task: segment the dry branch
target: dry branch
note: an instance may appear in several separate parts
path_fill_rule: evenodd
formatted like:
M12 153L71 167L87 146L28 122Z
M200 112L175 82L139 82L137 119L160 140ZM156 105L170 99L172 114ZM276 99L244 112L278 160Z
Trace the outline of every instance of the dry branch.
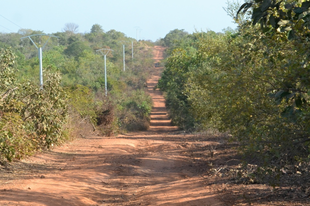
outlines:
M10 93L11 93L15 90L19 88L18 87L14 87L16 88L9 89L4 93L0 96L3 96L1 97L1 101L4 101Z

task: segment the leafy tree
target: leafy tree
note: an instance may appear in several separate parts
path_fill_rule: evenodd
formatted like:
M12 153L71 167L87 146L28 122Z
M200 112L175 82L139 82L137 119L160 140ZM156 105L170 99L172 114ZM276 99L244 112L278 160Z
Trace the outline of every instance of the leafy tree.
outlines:
M238 11L241 6L241 4L239 0L234 1L236 0L231 1L227 0L226 3L226 7L223 7L223 8L226 12L228 16L230 16L233 20L233 22L239 24L237 25L242 25L247 22L247 21L249 18L249 12L244 12L240 13L240 12L237 14Z
M113 30L111 30L105 33L111 37L109 38L116 40L116 39L120 39L125 37L124 33L120 32L117 31L112 29Z
M188 35L188 34L184 29L180 30L178 29L176 29L171 31L164 37L163 41L164 39L165 46L171 47L174 46L175 42L178 41L182 40L182 39Z
M260 171L263 178L269 173L279 178L280 168L285 168L295 164L306 164L309 160L310 109L309 91L310 87L309 74L309 63L308 14L310 5L308 1L267 1L263 0L243 4L239 11L252 11L252 19L241 24L237 33L231 32L225 32L225 34L217 34L213 32L203 33L194 36L188 35L172 46L168 51L168 57L165 70L159 86L173 97L167 100L168 107L171 99L174 104L171 113L172 117L177 120L191 116L196 125L205 128L215 128L233 135L233 139L239 142L241 151L247 156L260 160L259 164L264 168ZM177 108L181 111L177 115L173 108Z
M60 77L58 73L53 73L45 72L45 81L44 90L41 90L38 85L28 81L24 82L19 82L16 78L15 74L16 70L13 66L15 57L13 53L8 49L0 51L0 78L1 82L0 89L0 136L0 161L6 160L10 161L16 158L20 158L31 153L38 148L47 148L62 141L63 134L67 116L67 110L66 95L60 84Z
M29 29L20 29L18 30L18 34L19 34L23 36L27 36L31 34L32 32L33 34L33 30Z
M169 110L172 117L173 123L177 125L181 128L186 129L192 128L194 125L194 121L192 116L190 112L190 107L187 96L184 93L185 88L188 77L190 71L191 57L185 50L181 49L175 49L171 55L167 60L166 66L165 64L166 69L163 73L162 77L159 82L158 87L163 91L167 91L166 100L167 98L166 104Z
M75 57L76 58L80 57L83 53L85 51L90 51L91 49L87 44L86 42L76 41L78 42L75 42L69 45L67 49L64 50L64 53L69 56Z
M104 32L101 25L97 24L94 24L91 29L91 33L94 34L103 33Z

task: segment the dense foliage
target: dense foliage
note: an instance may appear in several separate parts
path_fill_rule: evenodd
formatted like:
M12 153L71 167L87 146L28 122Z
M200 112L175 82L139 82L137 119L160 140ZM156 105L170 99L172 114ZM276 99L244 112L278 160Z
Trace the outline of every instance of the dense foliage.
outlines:
M175 123L184 128L214 128L233 134L233 139L239 141L241 151L247 156L260 160L262 168L262 174L270 173L279 174L283 172L293 164L302 165L309 163L310 147L309 149L310 119L309 91L310 87L309 44L308 36L309 26L309 1L271 1L263 0L245 4L240 8L240 12L244 10L252 12L252 19L243 22L236 32L215 33L210 31L206 33L197 33L186 37L183 43L175 45L167 60L166 69L158 86L167 93L168 105Z
M15 75L15 69L13 68L15 56L9 49L2 49L0 52L0 71L1 87L0 91L1 95L0 108L0 155L8 160L21 157L29 154L33 151L39 148L49 148L51 145L59 143L64 135L63 130L67 117L67 101L66 94L60 84L60 77L59 73L51 73L47 72L44 77L46 78L44 90L42 90L35 84L29 81L23 82L18 82Z
M89 33L81 34L69 29L55 34L59 38L51 38L43 49L43 75L44 87L40 90L39 83L39 61L37 57L38 51L29 39L20 39L22 37L34 34L43 34L39 31L21 30L17 33L0 34L0 85L0 161L23 157L38 149L48 148L69 138L74 134L79 136L89 132L87 124L92 126L90 128L108 135L121 131L136 130L146 130L149 125L149 115L152 103L150 98L145 92L145 83L153 63L151 49L153 45L149 42L141 41L137 42L133 39L126 37L123 33L113 30L104 32L100 25L94 24ZM104 60L102 55L95 50L106 48L114 50L107 57L107 74L108 96L104 95L105 84L104 75ZM32 36L33 41L39 46L43 46L48 38L47 36ZM123 71L123 45L126 44L126 71ZM134 47L134 59L132 59L132 40Z

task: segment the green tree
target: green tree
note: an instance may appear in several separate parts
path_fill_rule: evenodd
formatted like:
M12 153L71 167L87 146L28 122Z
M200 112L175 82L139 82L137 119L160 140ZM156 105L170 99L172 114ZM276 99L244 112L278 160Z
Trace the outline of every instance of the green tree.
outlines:
M99 34L104 32L101 25L97 24L94 24L91 29L91 33L94 34Z
M75 57L76 58L80 57L83 53L85 51L91 51L91 49L87 44L86 42L76 41L78 42L75 42L71 44L67 47L68 48L64 50L64 53L69 56Z
M163 41L164 39L165 46L171 47L174 46L175 42L183 40L188 34L184 29L180 30L178 29L176 29L171 31L164 37Z

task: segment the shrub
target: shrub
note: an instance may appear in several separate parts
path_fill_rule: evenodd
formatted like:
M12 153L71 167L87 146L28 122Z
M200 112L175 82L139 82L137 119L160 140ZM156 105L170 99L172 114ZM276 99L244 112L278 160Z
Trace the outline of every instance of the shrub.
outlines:
M38 85L28 81L24 82L16 82L14 63L14 54L8 49L2 49L0 52L0 109L0 150L1 159L11 161L14 159L18 159L33 152L36 149L45 148L49 148L54 144L61 142L64 132L64 126L67 120L67 101L66 94L60 85L60 74L45 72L44 78L45 82L44 89L40 89Z

